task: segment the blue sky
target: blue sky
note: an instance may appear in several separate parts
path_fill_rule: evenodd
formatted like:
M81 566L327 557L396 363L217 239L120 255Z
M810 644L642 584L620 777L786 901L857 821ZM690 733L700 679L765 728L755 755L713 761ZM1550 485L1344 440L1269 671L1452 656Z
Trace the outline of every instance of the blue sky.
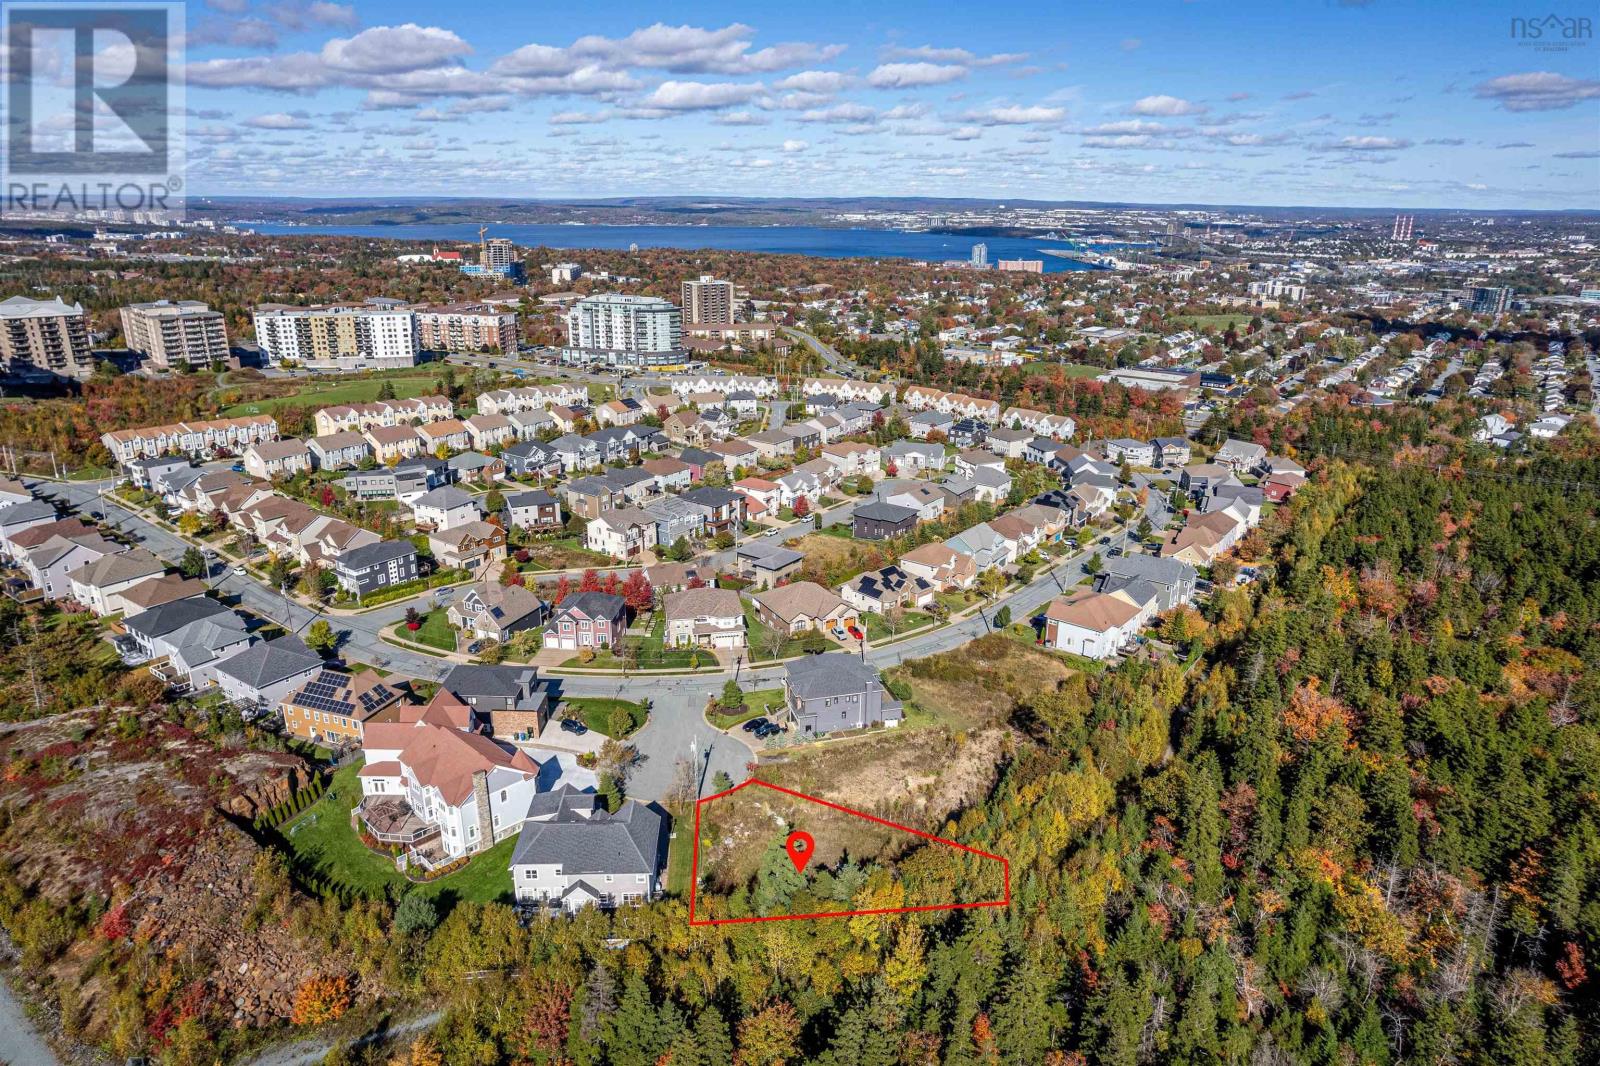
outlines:
M1600 209L1600 42L1591 37L1562 50L1513 37L1510 4L1315 0L1280 2L995 3L956 5L892 2L765 5L338 3L320 0L190 0L188 51L190 193L354 196L903 195L1295 205Z

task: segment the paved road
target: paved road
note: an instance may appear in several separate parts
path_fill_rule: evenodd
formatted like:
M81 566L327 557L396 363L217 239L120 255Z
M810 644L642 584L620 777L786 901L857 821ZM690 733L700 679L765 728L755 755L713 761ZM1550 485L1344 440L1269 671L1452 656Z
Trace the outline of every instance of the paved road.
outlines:
M11 989L4 975L0 973L0 1062L29 1066L54 1066L60 1061L36 1030L32 1021Z
M336 1045L327 1041L305 1040L267 1051L252 1060L249 1066L312 1066L323 1061ZM443 1011L436 1010L365 1035L346 1045L352 1049L377 1042L393 1040L407 1034L432 1027L443 1017Z
M852 377L859 373L859 369L829 345L818 338L800 329L784 326L783 330L790 338L800 341L821 357L825 364L833 371L841 376Z

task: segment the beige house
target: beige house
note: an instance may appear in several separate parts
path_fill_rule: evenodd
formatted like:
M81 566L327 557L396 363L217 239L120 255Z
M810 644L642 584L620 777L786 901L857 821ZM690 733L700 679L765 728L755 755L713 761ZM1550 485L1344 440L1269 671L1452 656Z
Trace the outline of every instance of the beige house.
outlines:
M966 589L971 587L976 580L978 572L976 564L971 556L953 549L942 543L929 543L916 548L901 557L900 566L907 574L921 578L942 589Z
M746 646L745 623L742 602L738 593L732 590L704 587L666 594L663 602L666 625L665 640L673 646L693 645L720 649L742 648Z
M753 598L763 623L792 635L814 629L824 632L837 628L846 628L857 624L857 612L835 593L813 582L802 581L769 589L758 594Z

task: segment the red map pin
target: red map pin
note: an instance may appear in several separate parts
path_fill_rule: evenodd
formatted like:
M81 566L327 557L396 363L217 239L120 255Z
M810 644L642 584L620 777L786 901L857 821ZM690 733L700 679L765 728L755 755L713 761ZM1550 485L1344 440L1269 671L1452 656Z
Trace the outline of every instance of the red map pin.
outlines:
M790 833L785 844L785 848L798 873L802 872L814 850L815 846L812 835L804 831L797 830Z

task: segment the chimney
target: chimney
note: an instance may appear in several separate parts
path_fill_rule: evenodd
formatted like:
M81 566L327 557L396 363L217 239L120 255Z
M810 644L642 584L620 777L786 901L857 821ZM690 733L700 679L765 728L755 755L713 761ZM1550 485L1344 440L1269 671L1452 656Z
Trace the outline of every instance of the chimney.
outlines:
M473 793L478 816L479 832L477 851L487 850L495 844L493 822L490 803L490 796L487 784L487 771L477 770L472 774Z

